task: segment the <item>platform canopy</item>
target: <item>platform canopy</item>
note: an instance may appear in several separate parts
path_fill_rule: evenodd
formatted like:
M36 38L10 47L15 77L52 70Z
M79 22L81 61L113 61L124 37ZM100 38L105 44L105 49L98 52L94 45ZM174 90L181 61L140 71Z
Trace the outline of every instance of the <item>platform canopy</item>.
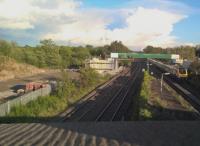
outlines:
M151 59L155 58L160 59L179 59L180 56L176 54L153 54L137 53L111 53L111 58L122 59L127 59L142 58Z

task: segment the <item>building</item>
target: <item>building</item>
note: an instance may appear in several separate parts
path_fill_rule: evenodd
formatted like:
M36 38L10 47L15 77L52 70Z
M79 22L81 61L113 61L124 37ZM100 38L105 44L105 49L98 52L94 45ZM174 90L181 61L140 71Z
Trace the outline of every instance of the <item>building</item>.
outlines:
M86 66L90 66L89 67L94 69L97 70L111 70L115 69L114 66L114 59L110 58L106 59L107 60L103 60L96 58L92 58L92 59L87 61L86 64Z

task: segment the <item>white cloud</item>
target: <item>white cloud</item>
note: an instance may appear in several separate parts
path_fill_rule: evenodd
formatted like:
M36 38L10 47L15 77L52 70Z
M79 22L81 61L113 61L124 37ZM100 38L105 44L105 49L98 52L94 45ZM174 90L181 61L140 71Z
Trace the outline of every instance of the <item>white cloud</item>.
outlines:
M46 19L47 18L55 19L58 16L62 16L63 14L67 16L73 15L74 14L74 10L79 4L80 3L73 1L75 0L66 0L68 1L62 0L1 0L0 3L0 28L13 29L27 29L34 28L34 24Z
M135 7L131 8L115 9L107 10L109 9L82 9L80 1L74 0L0 0L0 28L7 29L27 30L32 29L36 31L43 29L39 36L34 36L42 39L47 38L51 38L57 41L65 42L71 44L78 44L82 45L84 44L101 45L108 44L115 40L121 40L123 43L132 48L141 48L147 45L166 46L172 46L177 44L177 37L171 35L175 24L185 18L185 15L170 12L170 11L153 8ZM126 25L122 27L111 29L108 26L115 22L115 19L119 19L119 17L124 19Z
M158 46L162 45L167 46L176 45L176 37L172 36L171 35L174 25L185 17L184 15L175 14L168 12L156 9L146 9L142 7L133 10L119 11L117 12L124 12L130 15L124 15L126 18L126 27L122 28L118 28L111 30L106 27L110 22L104 17L96 17L96 15L92 15L84 14L80 15L79 19L73 23L69 24L63 25L61 31L57 33L50 33L44 36L47 38L52 38L56 40L69 41L72 43L85 44L101 45L109 43L115 40L121 40L127 45L133 48L139 47L139 48L143 47L147 45L154 45Z

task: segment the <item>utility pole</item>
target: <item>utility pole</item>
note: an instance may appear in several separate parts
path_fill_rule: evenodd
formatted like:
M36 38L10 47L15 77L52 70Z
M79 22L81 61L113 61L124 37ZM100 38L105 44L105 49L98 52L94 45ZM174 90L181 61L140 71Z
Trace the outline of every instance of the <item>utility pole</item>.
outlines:
M161 86L160 91L162 96L163 86L163 76L165 75L169 75L171 73L162 73L161 76Z
M147 70L149 74L149 60L147 58Z

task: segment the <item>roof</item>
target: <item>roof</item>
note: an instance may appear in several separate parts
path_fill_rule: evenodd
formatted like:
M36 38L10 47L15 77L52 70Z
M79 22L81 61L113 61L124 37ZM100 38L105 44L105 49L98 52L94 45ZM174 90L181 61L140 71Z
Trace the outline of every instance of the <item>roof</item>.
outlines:
M138 146L187 146L196 146L199 144L200 126L200 122L182 121L171 121L166 122L101 122L97 123L93 122L55 123L47 123L17 124L0 124L0 145L59 145L84 145L91 145L95 146L98 145L107 146L111 145L116 146L124 145L129 146L129 145Z

